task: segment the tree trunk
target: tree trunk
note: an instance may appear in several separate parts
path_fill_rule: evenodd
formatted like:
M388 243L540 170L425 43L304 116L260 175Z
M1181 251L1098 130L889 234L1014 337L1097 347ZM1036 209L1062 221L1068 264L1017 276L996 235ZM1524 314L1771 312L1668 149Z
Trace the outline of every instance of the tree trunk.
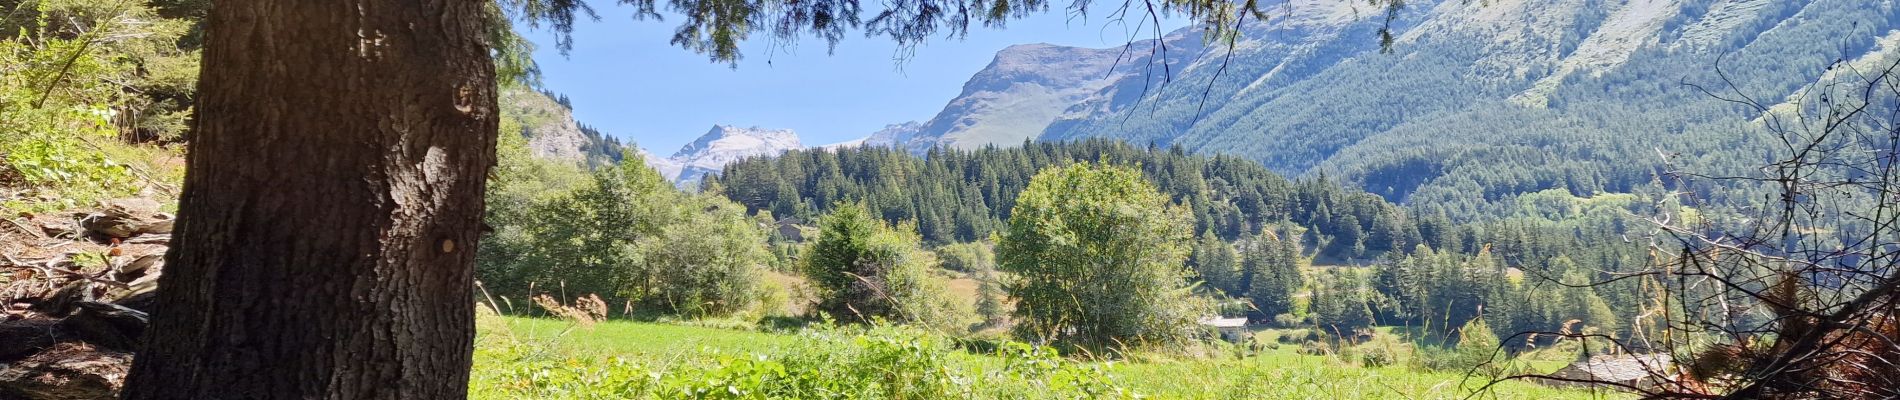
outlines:
M296 1L221 1L211 10L186 176L175 237L157 297L152 328L128 378L125 399L450 399L466 397L473 334L472 265L480 229L486 173L493 164L497 123L494 71L483 31L483 0L358 0L350 2Z

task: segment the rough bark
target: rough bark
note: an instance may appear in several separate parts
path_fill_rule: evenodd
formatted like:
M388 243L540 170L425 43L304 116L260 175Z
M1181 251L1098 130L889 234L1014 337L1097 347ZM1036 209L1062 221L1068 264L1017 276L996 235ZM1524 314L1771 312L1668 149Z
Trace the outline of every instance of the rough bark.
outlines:
M222 1L214 5L209 21L186 176L174 236L144 344L130 373L125 399L448 399L465 397L473 336L472 263L479 232L486 172L493 164L497 124L493 70L482 28L484 0L359 0L346 2L293 0L285 1Z

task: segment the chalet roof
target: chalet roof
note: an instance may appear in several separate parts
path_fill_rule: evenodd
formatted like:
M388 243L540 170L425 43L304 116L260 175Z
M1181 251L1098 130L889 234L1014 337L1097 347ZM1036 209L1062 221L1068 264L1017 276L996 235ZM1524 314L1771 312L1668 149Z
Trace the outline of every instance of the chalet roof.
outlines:
M1198 322L1203 325L1218 328L1245 328L1247 320L1245 317L1225 318L1219 317L1212 317L1202 319Z
M1554 373L1555 376L1572 379L1583 379L1608 382L1629 383L1664 374L1671 368L1672 359L1667 354L1625 355L1600 355L1581 360Z

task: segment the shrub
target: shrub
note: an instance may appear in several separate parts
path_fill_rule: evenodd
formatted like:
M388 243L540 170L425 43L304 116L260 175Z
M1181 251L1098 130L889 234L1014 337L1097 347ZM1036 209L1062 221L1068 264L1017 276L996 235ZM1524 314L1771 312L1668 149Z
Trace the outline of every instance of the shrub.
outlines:
M1272 320L1275 326L1284 327L1294 327L1303 325L1306 322L1304 318L1301 318L1289 313L1283 313L1281 314L1274 315Z
M1372 368L1383 367L1391 365L1396 362L1396 355L1388 348L1381 346L1360 346L1359 359L1360 363L1363 367Z
M967 243L957 243L940 246L935 249L935 253L939 256L943 268L955 271L970 273L981 273L993 270L995 266L994 250L991 244L979 241Z
M771 257L764 245L765 233L745 217L743 207L721 198L696 195L690 197L667 218L658 235L640 239L635 248L637 263L629 267L638 278L622 292L648 309L695 317L724 315L748 309L760 296L760 276Z
M196 74L196 52L179 50L176 42L189 32L192 21L164 17L143 1L14 1L0 7L10 17L0 27L0 96L0 186L24 188L32 193L0 201L0 208L23 212L37 212L93 205L97 200L134 195L146 184L172 185L176 177L150 160L160 151L124 144L117 138L121 132L170 138L176 136L188 111L191 86Z
M1316 334L1311 329L1288 329L1280 331L1275 337L1275 342L1286 344L1295 344L1318 340Z
M1461 367L1468 369L1475 368L1481 373L1496 375L1502 372L1504 366L1502 350L1500 346L1500 340L1488 325L1483 318L1474 318L1459 329L1459 341L1456 346L1457 360Z
M762 279L757 286L757 300L749 315L761 319L784 316L791 316L790 303L793 296L792 289L780 282L768 279Z
M938 266L937 256L921 247L921 240L914 225L888 226L872 218L862 205L850 204L836 207L837 211L822 219L820 235L807 252L805 270L820 293L819 310L840 321L865 322L884 319L921 324L944 331L966 328L974 319L972 305L952 298L943 279L930 273Z
M1319 355L1324 356L1333 354L1334 350L1332 346L1322 341L1304 341L1298 351L1299 354L1312 355Z
M749 310L760 295L759 278L773 257L765 246L766 231L746 215L743 207L714 195L681 193L637 158L584 173L577 164L534 158L520 135L503 135L498 144L498 166L489 186L485 222L495 228L478 249L477 274L499 296L529 296L558 289L568 293L600 293L610 304L630 306L643 316L721 317Z
M1506 368L1504 355L1499 345L1499 340L1481 317L1468 322L1458 330L1459 342L1449 349L1422 347L1418 349L1418 359L1421 366L1428 369L1456 372L1475 372L1481 374L1495 376L1502 373Z

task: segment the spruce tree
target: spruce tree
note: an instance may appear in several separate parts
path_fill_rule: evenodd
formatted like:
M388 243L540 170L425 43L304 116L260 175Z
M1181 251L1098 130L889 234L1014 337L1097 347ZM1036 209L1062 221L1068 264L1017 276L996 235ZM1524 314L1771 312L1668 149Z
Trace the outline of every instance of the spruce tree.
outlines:
M1218 293L1234 296L1242 295L1243 291L1240 285L1240 272L1236 262L1237 256L1231 245L1221 240L1211 231L1205 231L1197 241L1189 262L1206 286Z
M1249 244L1247 255L1244 261L1246 270L1251 272L1246 293L1257 313L1256 319L1269 320L1280 314L1293 313L1296 293L1303 287L1305 282L1299 266L1297 244L1275 232L1267 231L1261 233Z

